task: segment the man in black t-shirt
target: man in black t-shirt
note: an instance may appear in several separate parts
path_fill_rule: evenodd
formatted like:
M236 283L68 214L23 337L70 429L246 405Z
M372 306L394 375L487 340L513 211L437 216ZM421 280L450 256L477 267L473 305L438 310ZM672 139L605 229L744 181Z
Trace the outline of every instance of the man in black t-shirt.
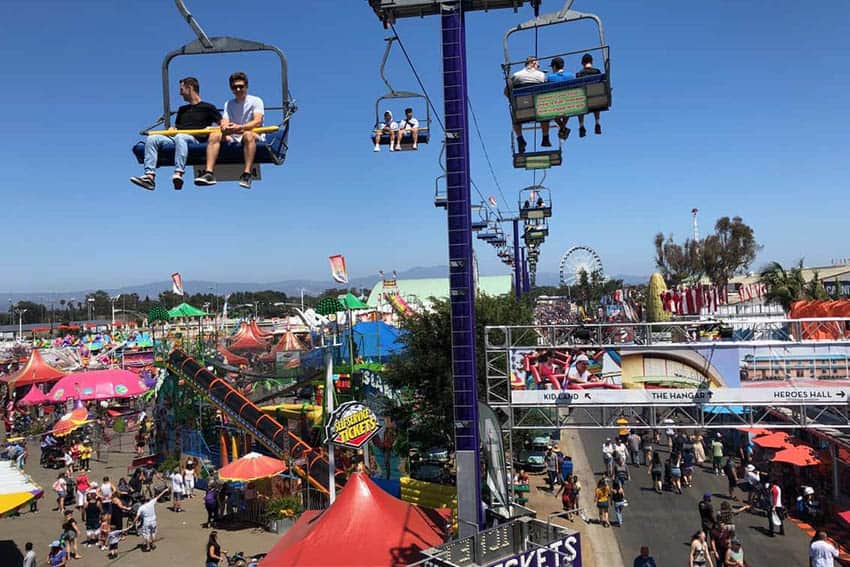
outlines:
M159 150L170 145L175 149L175 170L172 179L175 190L182 189L189 142L198 142L206 138L220 140L221 135L220 131L213 131L207 136L194 136L178 133L167 135L149 135L145 143L144 172L143 176L134 176L130 178L131 182L143 188L151 191L155 189L155 177ZM178 109L175 124L168 132L175 132L179 130L202 129L221 122L221 116L215 106L201 100L199 93L199 81L193 77L187 77L179 81L180 96L188 103Z
M593 66L593 59L591 54L585 53L581 59L582 69L576 73L576 78L592 75L597 75L601 74L601 71ZM600 117L600 111L594 111L595 123L595 134L600 135L602 132L601 126L599 121ZM579 135L581 137L586 137L586 129L584 125L584 115L579 115L578 119L580 124Z

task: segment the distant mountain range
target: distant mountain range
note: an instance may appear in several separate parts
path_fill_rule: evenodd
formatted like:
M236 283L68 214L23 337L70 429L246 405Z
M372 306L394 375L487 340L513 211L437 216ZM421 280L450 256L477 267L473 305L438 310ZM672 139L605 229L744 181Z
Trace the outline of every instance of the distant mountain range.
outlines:
M333 287L339 287L332 280L291 279L264 283L242 282L219 282L203 280L184 280L184 288L188 294L203 293L213 293L219 295L229 292L275 290L297 297L303 288L306 294L315 295ZM4 309L10 302L27 301L48 305L52 303L58 304L61 299L81 301L88 294L97 290L95 288L60 292L0 292L0 309ZM148 296L155 299L163 291L171 290L171 280L106 289L110 295L137 293L142 298ZM429 267L416 267L398 272L398 279L436 278L448 277L448 266L431 266ZM357 288L370 288L379 280L377 275L351 278L349 286ZM542 272L537 274L537 284L547 286L556 286L559 282L559 274L550 272ZM614 279L622 279L629 285L646 283L649 276L613 275ZM385 274L389 279L392 274Z

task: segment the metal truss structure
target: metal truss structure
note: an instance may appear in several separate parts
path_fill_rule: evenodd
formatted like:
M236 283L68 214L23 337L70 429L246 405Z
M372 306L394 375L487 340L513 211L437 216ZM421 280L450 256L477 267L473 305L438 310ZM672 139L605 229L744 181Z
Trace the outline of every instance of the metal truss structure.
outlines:
M666 405L659 403L603 403L572 406L520 404L512 403L510 358L516 353L537 349L615 348L624 353L645 350L648 345L657 351L691 350L695 347L716 345L746 347L761 346L780 348L791 345L824 346L850 346L850 318L825 319L795 319L791 320L741 319L714 321L523 326L519 327L493 326L485 328L486 401L500 416L503 433L525 430L603 429L619 427L618 420L627 419L630 428L719 429L747 426L771 429L806 428L850 429L850 406L846 403L831 405L756 403L732 406L699 404L685 405ZM825 337L821 341L804 337Z

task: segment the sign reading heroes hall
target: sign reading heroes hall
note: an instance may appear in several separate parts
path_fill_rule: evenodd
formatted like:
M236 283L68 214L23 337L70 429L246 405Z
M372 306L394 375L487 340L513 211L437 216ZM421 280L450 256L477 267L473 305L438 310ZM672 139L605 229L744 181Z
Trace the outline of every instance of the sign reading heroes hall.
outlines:
M329 442L354 449L358 449L370 440L380 429L377 417L371 409L359 402L353 401L344 403L334 410L326 427L326 437Z

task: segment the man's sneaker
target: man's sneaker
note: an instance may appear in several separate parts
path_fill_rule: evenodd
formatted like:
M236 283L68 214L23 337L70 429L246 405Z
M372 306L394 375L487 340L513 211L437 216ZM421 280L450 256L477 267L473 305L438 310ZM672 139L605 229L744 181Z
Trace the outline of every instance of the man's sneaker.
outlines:
M390 144L389 149L390 152L394 151L394 146L391 142Z
M240 187L245 188L250 190L252 182L252 177L250 173L244 172L240 177L239 183ZM180 511L182 510L177 510Z
M560 127L558 135L561 140L565 140L568 138L571 131L569 128L565 127Z
M205 171L203 174L195 178L194 184L198 186L208 186L215 185L217 182L214 175L212 171Z
M549 136L543 136L542 139L541 146L544 147L552 147Z
M183 177L181 174L175 173L172 177L172 182L175 190L181 190L184 182Z
M595 132L595 134L600 135L602 134L602 130L601 125L597 123L594 130Z
M380 147L377 143L374 147L373 151L375 152L379 152L380 151Z
M153 176L147 174L142 176L134 176L129 179L134 184L147 190L153 191L155 188L155 180Z
M579 130L579 136L583 138L584 137L586 136L586 128L583 126L581 126Z
M412 146L412 150L417 150L417 145L415 142Z

